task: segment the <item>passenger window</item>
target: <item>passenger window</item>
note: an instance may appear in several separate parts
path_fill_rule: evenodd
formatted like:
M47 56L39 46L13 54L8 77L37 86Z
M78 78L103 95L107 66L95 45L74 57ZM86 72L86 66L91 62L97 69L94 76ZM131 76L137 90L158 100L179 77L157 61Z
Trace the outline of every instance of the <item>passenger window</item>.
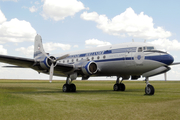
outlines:
M138 50L138 52L142 52L142 47L139 47Z

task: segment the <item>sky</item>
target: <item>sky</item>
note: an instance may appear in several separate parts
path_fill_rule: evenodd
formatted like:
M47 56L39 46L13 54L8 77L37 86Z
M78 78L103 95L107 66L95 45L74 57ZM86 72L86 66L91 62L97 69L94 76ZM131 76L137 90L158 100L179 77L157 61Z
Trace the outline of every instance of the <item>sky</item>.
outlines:
M180 7L180 0L175 0L171 1L167 0L157 0L159 1L151 0L106 0L27 0L0 0L0 54L23 57L29 58L33 58L33 54L34 38L36 34L41 34L45 51L52 54L72 52L73 51L102 46L121 43L132 42L132 38L136 42L147 42L155 45L160 50L166 51L172 55L176 61L173 62L180 62L180 13L179 15ZM0 67L0 75L0 79L49 79L49 75L38 74L37 72L30 69L9 69ZM167 74L167 80L180 80L180 65L171 66L171 70ZM150 80L163 80L165 75L158 75L158 76L150 78ZM115 80L116 77L107 78L106 76L102 78L90 78L93 79L111 79ZM67 79L62 77L53 77L56 79ZM1 67L6 64L0 63Z

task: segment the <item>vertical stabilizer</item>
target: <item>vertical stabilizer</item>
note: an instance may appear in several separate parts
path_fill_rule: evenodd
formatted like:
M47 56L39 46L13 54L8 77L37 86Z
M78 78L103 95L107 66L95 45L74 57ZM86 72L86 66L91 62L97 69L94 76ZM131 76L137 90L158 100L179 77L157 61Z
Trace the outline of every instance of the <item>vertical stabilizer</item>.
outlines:
M43 53L45 53L43 48L42 41L42 40L41 36L37 34L35 38L34 45L34 58L37 59L41 58L42 59L46 57Z

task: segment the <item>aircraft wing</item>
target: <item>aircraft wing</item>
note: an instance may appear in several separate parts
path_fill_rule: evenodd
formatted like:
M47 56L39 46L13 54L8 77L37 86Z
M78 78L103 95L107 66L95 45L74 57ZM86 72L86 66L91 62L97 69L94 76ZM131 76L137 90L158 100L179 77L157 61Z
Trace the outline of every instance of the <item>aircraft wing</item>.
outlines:
M32 67L34 63L34 59L26 58L12 56L4 55L0 55L0 62L6 63L19 66L22 67L28 68Z
M54 70L57 71L59 71L64 73L69 72L74 69L74 68L73 64L65 64L59 63L55 66Z
M2 67L15 68L30 68L34 69L38 71L40 66L40 64L34 64L37 63L33 60L35 59L25 58L12 56L4 55L0 55L0 62L11 64L16 66L4 66ZM65 73L70 71L74 69L74 66L71 64L67 64L57 63L57 66L56 64L55 69L56 73L60 72L61 73Z

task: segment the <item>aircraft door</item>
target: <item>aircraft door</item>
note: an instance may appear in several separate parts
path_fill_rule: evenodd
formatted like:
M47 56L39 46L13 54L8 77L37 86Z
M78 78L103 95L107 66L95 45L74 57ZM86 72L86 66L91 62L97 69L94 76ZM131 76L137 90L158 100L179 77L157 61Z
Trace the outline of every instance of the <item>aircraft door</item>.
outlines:
M139 47L135 55L134 56L134 60L136 64L142 64L144 60L145 56L144 55L143 48L141 47Z

